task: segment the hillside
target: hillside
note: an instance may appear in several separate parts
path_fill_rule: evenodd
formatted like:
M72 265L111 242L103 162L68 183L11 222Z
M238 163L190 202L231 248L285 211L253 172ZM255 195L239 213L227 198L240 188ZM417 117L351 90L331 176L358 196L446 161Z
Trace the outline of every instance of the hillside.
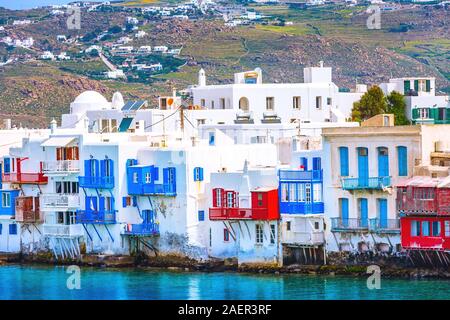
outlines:
M183 88L196 82L198 69L202 67L206 70L208 83L228 83L232 81L233 73L257 67L262 67L264 81L283 82L302 81L302 67L317 64L319 60L325 61L325 65L333 67L334 80L340 87L353 88L356 83L375 84L393 77L408 76L436 76L438 88L443 91L450 89L450 41L448 31L448 12L431 6L411 7L393 12L382 12L382 30L368 30L365 25L367 16L362 7L348 8L337 7L311 8L306 10L294 9L285 5L271 6L249 6L263 13L293 23L288 25L258 24L234 27L226 27L221 19L209 18L192 20L160 19L151 20L139 28L149 33L145 40L135 41L137 45L165 45L183 48L181 56L187 63L177 71L155 76L147 83L134 83L121 80L98 80L87 76L104 72L106 67L97 59L85 59L82 63L38 61L31 59L0 67L0 114L28 126L46 126L51 119L68 110L69 103L83 90L97 90L110 98L114 90L120 90L126 98L149 99L154 106L156 94L170 93L172 87ZM47 17L41 13L33 11L42 20L34 24L16 28L14 32L20 36L31 35L36 39L36 50L64 50L75 54L83 47L57 43L55 35L66 34L72 37L82 36L93 31L99 32L124 22L129 12L105 13L87 13L81 30L64 32L64 17ZM0 47L0 56L11 54L11 49ZM0 18L6 14L0 11Z

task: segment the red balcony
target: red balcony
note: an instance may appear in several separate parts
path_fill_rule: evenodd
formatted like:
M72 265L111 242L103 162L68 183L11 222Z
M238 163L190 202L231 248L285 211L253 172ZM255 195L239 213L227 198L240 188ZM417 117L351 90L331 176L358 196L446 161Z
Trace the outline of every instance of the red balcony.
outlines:
M16 197L16 206L15 219L17 222L28 223L34 223L42 221L40 214L39 205L39 198L37 197L26 196Z
M2 176L2 181L7 183L26 184L47 184L48 182L48 177L44 176L45 175L41 172L37 173L4 173Z
M267 208L231 208L224 207L220 208L209 208L209 216L210 220L279 220L279 213L271 211Z

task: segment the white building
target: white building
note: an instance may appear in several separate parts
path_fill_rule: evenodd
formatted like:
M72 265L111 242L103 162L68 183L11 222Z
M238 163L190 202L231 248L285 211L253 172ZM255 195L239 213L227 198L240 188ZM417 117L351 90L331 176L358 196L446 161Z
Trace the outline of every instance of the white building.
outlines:
M39 57L43 60L55 60L55 57L53 53L49 51L46 51Z

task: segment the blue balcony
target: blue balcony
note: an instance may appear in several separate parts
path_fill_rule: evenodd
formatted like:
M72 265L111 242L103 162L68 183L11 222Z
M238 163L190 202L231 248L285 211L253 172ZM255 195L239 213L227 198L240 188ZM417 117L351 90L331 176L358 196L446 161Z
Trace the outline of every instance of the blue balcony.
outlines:
M116 222L116 214L117 210L105 210L101 211L83 210L77 210L76 217L76 223L89 224L115 224Z
M304 171L298 170L280 170L279 173L279 180L282 181L322 181L322 177L323 175L322 170L308 170Z
M342 181L342 189L347 190L362 190L366 189L375 190L381 190L386 187L391 187L391 177L387 176L388 177L380 177L358 178L344 178L340 181Z
M176 185L174 184L141 184L139 185L132 187L134 188L129 188L129 194L132 195L143 195L141 196L150 195L174 196L176 196Z
M130 224L125 226L125 229L124 233L125 235L134 236L150 236L159 235L159 224L153 223L143 223L141 224Z
M114 176L78 176L79 186L83 188L102 189L113 189L114 187Z
M307 203L303 202L280 202L280 213L283 214L323 214L324 212L324 203L322 202Z
M399 234L400 232L400 219L385 219L373 218L369 220L369 227L370 231L379 234Z

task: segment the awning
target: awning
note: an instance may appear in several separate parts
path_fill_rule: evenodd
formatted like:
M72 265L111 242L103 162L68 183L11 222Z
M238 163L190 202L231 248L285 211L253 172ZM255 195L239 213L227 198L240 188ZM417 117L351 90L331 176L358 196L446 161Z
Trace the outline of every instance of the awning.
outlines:
M74 137L51 137L45 141L39 146L44 147L64 147L68 145L73 142L76 138Z

